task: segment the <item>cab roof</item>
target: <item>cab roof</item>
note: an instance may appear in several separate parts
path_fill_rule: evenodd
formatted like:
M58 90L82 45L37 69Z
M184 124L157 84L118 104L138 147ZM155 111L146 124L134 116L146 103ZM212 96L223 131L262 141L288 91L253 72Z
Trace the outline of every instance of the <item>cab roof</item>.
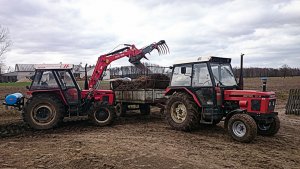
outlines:
M49 70L52 69L50 70L55 69L64 69L64 70L68 69L72 69L74 65L72 64L38 64L33 67L36 69L45 69Z
M188 60L179 62L180 63L175 63L174 65L188 64L195 63L209 62L218 63L231 63L231 58L226 58L211 56L201 56L203 57L199 57L196 61L192 61Z

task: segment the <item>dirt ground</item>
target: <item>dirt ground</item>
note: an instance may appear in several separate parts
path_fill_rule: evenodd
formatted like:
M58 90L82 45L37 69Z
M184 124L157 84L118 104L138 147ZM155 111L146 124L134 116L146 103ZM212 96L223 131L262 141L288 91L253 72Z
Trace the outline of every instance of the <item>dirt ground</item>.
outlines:
M240 143L232 140L224 130L222 122L214 127L209 126L203 127L196 131L189 133L172 130L161 115L158 109L154 108L150 116L142 116L137 113L132 113L116 121L113 126L103 127L95 127L86 120L65 122L61 127L52 130L44 131L34 131L24 125L18 113L2 109L0 113L0 130L5 129L15 132L10 136L0 138L0 168L117 168L232 168L300 168L300 116L284 115L284 109L286 94L282 93L281 100L277 105L277 109L281 122L281 127L279 133L273 137L266 137L258 136L255 141L249 144Z

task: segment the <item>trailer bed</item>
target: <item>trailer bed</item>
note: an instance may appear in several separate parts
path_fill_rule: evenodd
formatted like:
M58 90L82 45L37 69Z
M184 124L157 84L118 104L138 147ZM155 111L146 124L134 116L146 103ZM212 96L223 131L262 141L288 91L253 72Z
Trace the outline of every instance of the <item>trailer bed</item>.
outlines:
M136 89L134 90L114 90L115 95L116 99L116 102L130 103L135 104L150 104L163 103L167 100L166 99L164 96L165 89Z

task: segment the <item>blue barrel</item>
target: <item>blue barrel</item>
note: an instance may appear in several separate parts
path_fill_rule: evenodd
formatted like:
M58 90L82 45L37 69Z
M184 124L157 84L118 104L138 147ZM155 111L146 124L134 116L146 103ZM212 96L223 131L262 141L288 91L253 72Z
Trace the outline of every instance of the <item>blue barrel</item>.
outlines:
M14 94L10 94L5 97L5 101L7 105L14 105L15 104L22 99L23 95L20 93L12 93Z

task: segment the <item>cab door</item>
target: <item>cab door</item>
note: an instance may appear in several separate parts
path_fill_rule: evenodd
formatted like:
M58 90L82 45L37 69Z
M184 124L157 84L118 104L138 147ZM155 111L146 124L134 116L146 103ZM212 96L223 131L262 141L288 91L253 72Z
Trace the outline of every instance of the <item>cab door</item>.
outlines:
M193 65L193 73L192 86L194 91L199 99L200 102L202 106L207 107L214 107L216 100L213 84L209 71L208 66L207 68L207 63L198 63Z
M73 76L72 75L70 70L59 70L57 71L56 71L58 79L59 82L63 92L67 101L70 105L78 105L80 100L80 90Z

